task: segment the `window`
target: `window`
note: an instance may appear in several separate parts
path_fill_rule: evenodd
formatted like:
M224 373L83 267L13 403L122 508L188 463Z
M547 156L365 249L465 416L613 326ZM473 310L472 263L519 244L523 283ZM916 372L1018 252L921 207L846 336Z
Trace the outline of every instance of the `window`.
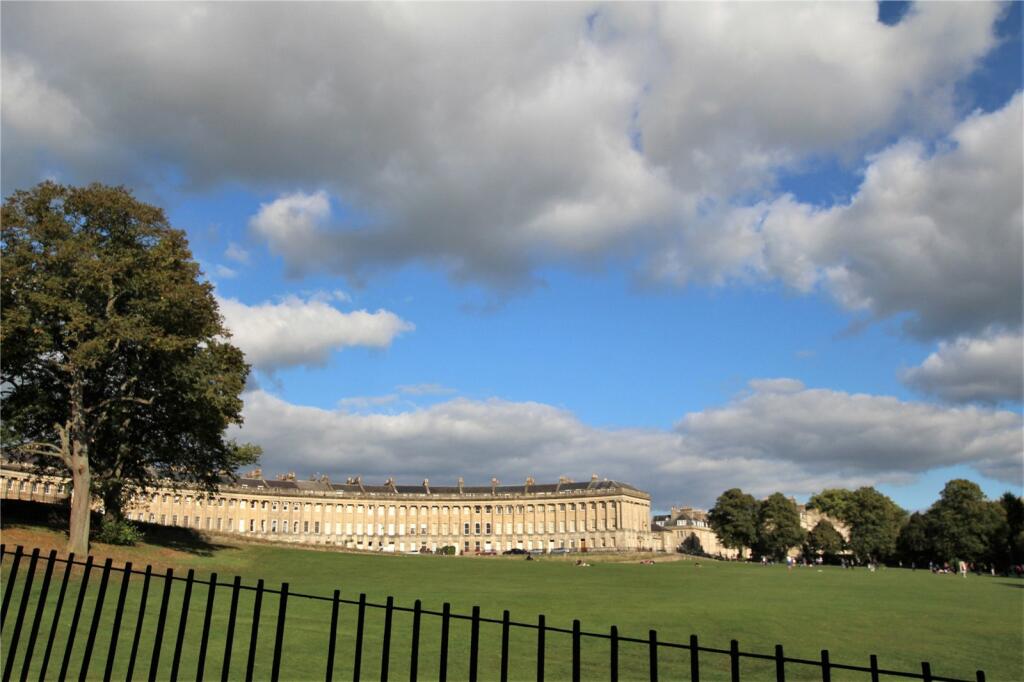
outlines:
M474 506L474 512L478 514L481 512L481 508L478 504L477 506Z
M285 535L289 533L289 521L285 520L282 523L282 531Z
M218 531L222 529L222 517L217 517L216 522L216 528Z
M175 525L175 527L178 523L178 519L177 515L172 515L172 525Z
M492 513L492 507L489 505L488 505L484 507L485 513L490 514Z
M196 528L200 528L201 524L200 517L196 516L195 518L194 516L194 525Z
M485 533L489 536L492 532L492 527L491 523L486 523L485 526Z
M261 519L260 524L260 530L261 534L266 532L266 521Z
M160 517L160 523L161 525L165 525L166 523L166 516L165 514L161 514Z
M481 524L479 523L475 523L474 526L474 533L475 535L479 535L481 531Z
M303 532L308 534L309 530L309 522L304 520L303 525Z
M265 501L264 500L261 504L261 509L267 509L267 502ZM275 502L274 508L276 509L276 504Z
M255 532L255 520L250 519L249 522L249 531L251 532Z
M155 514L151 513L149 515L149 521L150 523L154 523L155 521Z

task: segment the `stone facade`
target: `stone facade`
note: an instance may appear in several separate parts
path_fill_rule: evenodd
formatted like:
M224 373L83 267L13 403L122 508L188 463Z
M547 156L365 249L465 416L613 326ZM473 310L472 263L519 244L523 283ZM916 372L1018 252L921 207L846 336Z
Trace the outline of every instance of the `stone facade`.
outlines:
M524 485L502 486L495 480L488 486L431 486L428 480L417 486L397 485L390 479L381 486L365 485L358 477L339 484L324 478L306 481L290 476L266 480L258 470L235 481L226 481L212 494L192 489L158 488L136 498L126 511L131 519L218 533L229 533L250 538L386 552L412 552L454 546L458 553L500 552L516 548L526 550L615 551L652 549L650 527L650 495L624 483L594 478L581 484L564 479L552 484L536 484L529 478ZM8 465L0 472L1 497L52 502L65 496L64 480L40 478Z

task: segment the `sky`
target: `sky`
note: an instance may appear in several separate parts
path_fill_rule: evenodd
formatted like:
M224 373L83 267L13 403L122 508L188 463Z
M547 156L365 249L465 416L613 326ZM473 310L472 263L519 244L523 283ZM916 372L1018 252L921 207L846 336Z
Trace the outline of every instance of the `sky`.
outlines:
M822 488L874 485L908 509L927 508L949 478L969 477L991 496L1024 489L1022 290L1022 20L1020 3L486 4L4 3L2 12L2 195L42 182L123 184L186 232L233 338L252 366L238 438L263 446L263 472L441 483L608 478L649 490L655 511L678 505L709 507L722 491L736 486L761 497L778 490L802 500Z

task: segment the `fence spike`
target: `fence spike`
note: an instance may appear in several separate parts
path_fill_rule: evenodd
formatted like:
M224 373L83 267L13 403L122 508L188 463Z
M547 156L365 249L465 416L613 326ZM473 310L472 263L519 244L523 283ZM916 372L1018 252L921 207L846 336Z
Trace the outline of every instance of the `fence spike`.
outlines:
M691 678L691 682L699 682L699 651L698 636L695 634L691 634L689 641Z
M333 676L334 662L336 650L336 644L340 597L340 590L335 589L333 593L330 638L328 646L328 655L325 678L327 682L333 682Z
M49 587L56 561L57 551L52 549L49 553L35 613L30 631L20 678L21 682L27 681L31 661L41 624L42 616L45 609Z
M236 575L233 579L225 646L225 651L222 666L222 681L227 682L230 670L239 596L241 584L241 577Z
M353 667L353 681L357 682L360 678L364 628L366 603L366 593L360 593L357 619L357 628Z
M740 670L739 649L738 640L731 640L730 645L730 658L731 676L732 682L740 682Z
M170 595L173 584L173 569L168 568L164 576L164 583L158 617L156 633L154 637L154 643L149 672L149 682L157 682L159 663L162 646Z
M921 663L922 673L922 678L923 682L932 682L932 676L929 662L925 661Z
M126 562L122 568L122 580L117 601L114 621L111 628L110 641L108 648L107 657L103 679L108 680L112 679L112 673L115 657L123 616L123 612L129 584L130 578L132 574L132 562Z
M650 678L651 682L657 682L658 678L658 662L657 635L656 630L651 629L649 632L649 658Z
M79 678L80 682L85 682L87 677L103 607L112 564L112 559L108 557L104 563L100 584L96 599L90 628L80 669Z
M180 662L187 622L194 579L194 569L189 568L186 578L185 590L183 596L178 630L176 638L171 671L170 676L171 682L176 682L180 666Z
M822 649L821 654L822 682L831 682L831 673L829 655L828 650Z
M777 682L785 682L785 658L782 644L775 644L776 677Z
M572 627L572 676L573 682L580 682L580 637L581 625L579 619L574 619Z
M450 614L450 604L445 602L442 607L441 638L439 664L439 682L445 682L447 675L448 652L449 644Z
M418 675L418 664L419 644L421 621L421 612L422 608L421 601L417 599L414 603L412 638L410 649L410 670L409 672L410 682L416 682Z
M264 588L264 579L258 579L254 603L246 671L246 682L252 682L253 678L256 651L259 631L261 610Z
M279 678L284 634L286 619L286 613L289 587L289 583L285 582L281 584L279 606L271 677L272 682L276 682Z
M609 670L611 682L618 682L619 654L619 636L617 626L612 625L610 629L609 637L610 655L610 661Z
M510 612L504 609L502 617L502 634L501 647L500 670L500 682L508 682L509 646Z
M538 618L537 657L537 682L543 682L544 678L545 660L545 637L546 633L545 616L541 614Z
M7 585L4 594L2 605L0 608L0 627L6 622L8 609L13 593L13 589L19 566L23 553L23 546L17 545L15 552L11 570L8 575L7 580Z
M210 576L208 593L204 616L203 627L201 635L200 646L198 657L196 677L196 682L203 682L205 674L206 660L208 646L209 632L211 624L215 593L217 582L217 573L213 572Z
M141 596L136 624L126 677L127 682L132 682L136 658L139 648L141 635L148 595L150 582L152 574L152 565L147 565L145 569L143 587Z
M75 557L74 553L70 553L65 560L65 569L56 604L42 664L39 679L42 682L46 679L46 674L50 657L55 640L58 626L61 622L60 617L70 575Z
M19 608L12 637L7 647L7 660L3 672L3 682L9 682L16 656L17 646L31 594L31 590L34 580L34 576L39 556L39 549L35 548L32 552L26 574ZM10 587L13 583L12 579L7 586Z
M381 659L381 671L380 676L381 682L387 682L389 673L390 652L391 640L391 631L393 619L394 597L388 596L386 600L385 613L385 619L383 635Z
M85 565L83 575L76 600L75 609L70 627L66 644L59 677L62 680L67 679L67 675L76 634L78 630L78 626L85 597L89 578L93 564L93 557L88 555Z
M877 655L871 654L869 658L869 662L871 678L871 682L879 682L879 669Z
M470 658L469 665L469 682L476 682L477 678L477 674L479 647L480 608L477 604L472 607L471 628Z

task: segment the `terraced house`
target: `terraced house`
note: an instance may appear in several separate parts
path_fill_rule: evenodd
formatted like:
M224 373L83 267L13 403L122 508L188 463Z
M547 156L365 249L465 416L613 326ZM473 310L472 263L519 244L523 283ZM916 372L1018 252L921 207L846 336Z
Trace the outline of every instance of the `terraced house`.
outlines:
M234 481L225 480L214 494L190 489L159 488L137 497L128 509L131 519L272 540L386 552L411 552L453 546L458 553L499 552L511 549L536 550L622 551L651 548L650 495L627 484L593 477L588 482L574 482L562 477L557 483L538 484L528 477L523 485L502 485L494 478L488 486L465 486L461 478L456 486L432 486L427 479L420 485L398 485L390 478L382 485L365 485L359 476L334 484L326 477L301 481L292 474L267 480L258 469ZM64 481L35 477L29 472L6 464L0 476L0 493L6 498L55 501L65 494ZM39 486L50 486L51 494L43 495Z

